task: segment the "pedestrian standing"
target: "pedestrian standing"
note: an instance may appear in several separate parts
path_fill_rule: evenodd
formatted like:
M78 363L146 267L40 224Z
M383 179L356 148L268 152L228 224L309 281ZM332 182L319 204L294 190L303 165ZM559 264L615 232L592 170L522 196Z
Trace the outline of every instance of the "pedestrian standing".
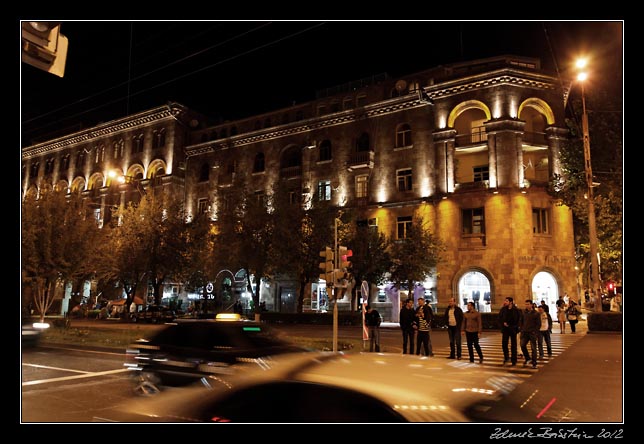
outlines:
M483 363L483 354L479 343L479 339L482 333L482 323L481 314L475 308L475 302L468 302L467 306L467 310L463 315L462 332L466 337L469 356L469 361L474 363L474 356L473 352L475 348L479 358L479 363Z
M578 321L581 314L577 307L575 302L571 300L568 308L566 311L566 315L567 319L570 324L571 332L576 334L576 325Z
M425 299L422 297L418 297L418 307L416 311L423 311L423 316L429 327L428 342L429 352L429 356L434 356L431 338L431 326L433 318L433 310L429 305L425 303Z
M450 354L447 359L461 359L462 353L461 329L463 318L463 311L456 303L454 298L449 298L448 305L443 319L444 323L447 327L450 346Z
M409 349L409 354L414 354L414 344L415 330L413 327L415 323L415 312L413 308L413 299L406 299L404 306L401 308L399 318L400 327L402 332L403 340L403 354L407 354Z
M539 358L543 360L544 356L543 344L545 340L548 357L552 357L551 337L552 323L552 319L549 313L545 311L543 306L539 306L538 311L540 318L540 326L538 344Z
M367 305L366 308L365 319L365 323L368 328L368 332L370 340L370 352L379 352L380 350L379 340L380 334L379 329L381 322L381 318L379 312L369 305Z
M417 336L417 343L416 354L419 355L421 354L421 347L424 355L429 356L433 356L430 354L429 337L429 333L430 329L429 324L426 320L423 310L419 310L416 314Z
M525 302L525 309L521 319L520 332L520 344L524 359L524 367L526 367L531 360L532 368L537 369L537 342L541 323L541 319L538 313L534 308L532 300L528 299ZM527 345L530 342L531 354L528 351Z
M502 335L502 347L504 358L504 365L509 361L511 361L511 365L515 366L517 362L517 336L519 329L521 314L519 310L515 305L512 297L506 297L503 303L503 306L499 313L499 319ZM510 351L508 348L508 344L510 341Z
M565 334L566 326L566 305L563 299L564 298L560 296L559 300L557 302L557 319L560 326L560 334Z

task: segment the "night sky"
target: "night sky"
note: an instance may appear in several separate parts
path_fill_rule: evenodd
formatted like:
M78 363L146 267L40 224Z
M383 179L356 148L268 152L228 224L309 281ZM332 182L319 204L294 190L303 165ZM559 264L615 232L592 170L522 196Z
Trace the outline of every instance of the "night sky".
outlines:
M172 101L178 102L208 116L211 124L237 119L315 99L315 91L385 72L393 77L409 74L439 65L504 54L540 57L544 69L570 76L571 61L579 54L588 53L593 59L592 85L615 89L616 94L622 94L623 22L517 21L492 22L414 21L319 21L129 22L121 21L99 22L64 21L60 30L69 40L65 77L61 78L21 63L22 146L59 136Z

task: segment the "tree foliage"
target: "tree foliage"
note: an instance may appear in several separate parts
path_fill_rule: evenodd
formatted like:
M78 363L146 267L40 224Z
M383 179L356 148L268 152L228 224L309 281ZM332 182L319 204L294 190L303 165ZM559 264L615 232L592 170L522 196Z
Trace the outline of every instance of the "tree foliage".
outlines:
M21 234L22 278L23 284L31 288L35 306L42 319L53 303L57 284L62 286L69 281L94 274L94 259L97 254L96 246L100 244L101 232L90 212L78 194L68 195L64 192L50 189L42 189L39 196L28 194L22 202L22 230Z
M594 187L593 189L596 225L602 274L602 280L611 280L620 282L622 278L623 180L623 148L621 103L619 94L612 94L594 90L586 93L590 145ZM572 137L569 142L560 152L560 157L562 173L554 177L551 188L552 195L572 210L576 249L579 269L584 273L584 282L588 281L588 266L590 262L590 245L588 233L588 203L587 198L581 120L581 103L578 99L571 101L573 118L566 120Z
M415 282L423 282L434 273L444 247L440 240L426 227L422 218L414 218L406 234L406 238L393 241L391 248L391 255L393 263L390 275L390 281L396 284L398 288L411 290Z

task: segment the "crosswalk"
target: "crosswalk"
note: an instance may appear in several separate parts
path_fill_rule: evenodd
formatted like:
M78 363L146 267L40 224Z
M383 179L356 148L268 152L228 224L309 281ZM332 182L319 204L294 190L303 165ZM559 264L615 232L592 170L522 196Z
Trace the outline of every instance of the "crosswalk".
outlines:
M474 363L470 362L465 338L462 338L462 360L451 360L449 365L458 368L472 368L477 367L483 370L502 370L506 372L504 376L500 376L498 380L498 389L503 392L503 386L514 387L516 383L515 378L528 378L540 369L557 359L567 348L571 346L585 335L581 332L574 334L561 334L552 332L551 336L552 356L547 355L545 343L544 344L544 358L537 358L537 369L533 369L530 363L523 367L524 358L521 353L519 340L517 341L518 353L517 366L510 366L509 362L504 365L504 358L501 341L503 337L499 334L483 335L479 341L483 356L483 362L479 364L478 355L474 349ZM450 353L450 347L433 347L434 359L446 359Z

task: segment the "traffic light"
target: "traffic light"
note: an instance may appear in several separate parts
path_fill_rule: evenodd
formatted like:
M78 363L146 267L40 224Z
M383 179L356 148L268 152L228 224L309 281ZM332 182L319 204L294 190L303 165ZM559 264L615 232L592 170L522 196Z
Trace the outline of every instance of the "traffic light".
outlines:
M320 279L325 280L327 284L331 284L334 278L333 274L334 268L334 255L333 250L329 247L324 247L326 248L319 253L320 257L324 258L324 262L320 262L319 267L322 271L319 276Z
M613 296L615 294L614 289L615 291L615 287L614 282L609 282L607 286L609 296Z
M352 250L350 250L345 246L338 246L339 268L346 271L351 267L351 263L349 259L353 254Z
M22 61L30 65L63 78L64 74L68 44L68 39L60 33L60 22L45 22L23 21L21 24L22 31L21 35L22 45Z

